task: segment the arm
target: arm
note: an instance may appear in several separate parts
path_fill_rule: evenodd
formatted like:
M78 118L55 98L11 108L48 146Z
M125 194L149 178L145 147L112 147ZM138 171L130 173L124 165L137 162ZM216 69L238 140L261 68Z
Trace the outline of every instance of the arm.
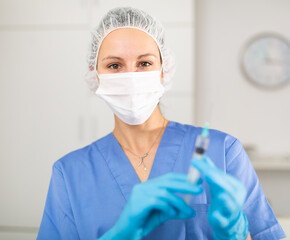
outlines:
M79 236L75 225L73 216L65 184L61 170L54 165L53 168L48 192L44 211L42 219L37 238L37 240L54 239L56 240L61 239L70 239L74 240L79 239Z
M245 186L247 190L247 194L243 208L243 210L247 216L249 224L252 238L261 240L264 239L281 239L286 237L283 231L276 218L274 213L269 204L261 186L257 175L250 160L245 151L240 141L236 139L230 144L226 151L226 156L227 162L226 171L230 174L241 181Z

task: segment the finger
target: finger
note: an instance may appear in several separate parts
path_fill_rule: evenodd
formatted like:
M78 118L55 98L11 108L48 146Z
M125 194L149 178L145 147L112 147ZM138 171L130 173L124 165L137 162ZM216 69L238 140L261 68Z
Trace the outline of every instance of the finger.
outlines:
M202 192L203 190L201 186L196 185L189 183L186 181L182 182L174 181L169 179L168 181L164 182L161 181L161 183L157 181L153 183L149 184L140 184L133 188L132 192L133 192L132 196L135 196L134 201L138 202L142 205L141 209L133 209L136 214L143 215L143 209L151 206L155 206L151 203L156 201L156 197L157 199L162 193L170 191L171 194L178 193L193 194L197 194ZM185 207L187 206L186 204Z
M150 209L147 215L148 215L143 224L143 230L144 235L146 235L162 223L168 220L177 213L176 212L176 211L170 207L170 205L166 202L162 200L158 199L157 199Z
M179 181L183 182L187 180L187 174L181 173L177 173L172 172L168 173L159 177L154 179L155 180L161 181L165 181L165 182L169 180L172 180Z
M226 193L222 193L215 197L212 201L215 202L214 206L218 206L219 209L222 214L230 219L236 218L240 210L240 207L238 203L230 195Z
M204 161L208 163L210 166L215 167L216 167L216 166L212 160L208 157L204 157Z
M232 176L228 174L227 174L221 170L217 168L220 172L222 174L226 176L224 177L228 178L227 181L228 179L228 184L231 185L234 190L238 190L239 193L240 191L241 185L244 185L240 182L241 181ZM213 167L215 167L216 168L215 164L213 163L209 157L205 157L204 160L207 163Z
M203 183L203 179L201 178L199 178L196 184L201 185Z
M213 229L215 229L215 231L216 233L221 231L222 232L227 235L230 240L230 236L235 236L235 234L237 231L237 226L242 226L243 224L243 217L241 217L242 211L240 211L235 219L231 219L225 216L218 210L213 210L215 211L209 211L208 218L208 220ZM226 228L226 232L225 230Z
M142 184L152 187L156 188L156 187L169 189L173 192L176 192L190 194L200 194L203 190L201 186L187 182L187 175L185 174L174 173L170 173L151 180L147 182Z
M235 189L229 182L224 180L227 178L227 175L222 171L216 167L212 165L206 161L204 160L194 159L190 162L194 167L198 169L198 171L202 174L209 185L215 187L215 188L225 190L229 192L233 192Z
M176 218L180 218L181 219L193 217L195 216L195 212L182 198L167 190L163 189L159 192L159 198L169 203L172 208L176 210L176 214L174 214L175 219Z
M173 192L177 192L187 194L192 194L196 195L201 193L203 190L202 186L190 183L186 181L187 182L181 182L169 181L167 182L159 185L160 189L161 188L167 189Z
M224 216L223 215L218 209L215 210L208 213L208 220L213 229L222 229L226 228L229 224L229 220Z
M150 180L150 182L157 182L155 181L162 182L175 181L179 182L183 182L188 181L188 175L183 173L178 173L170 172L172 173L168 173L157 178ZM200 177L198 180L198 184L201 184L203 180Z

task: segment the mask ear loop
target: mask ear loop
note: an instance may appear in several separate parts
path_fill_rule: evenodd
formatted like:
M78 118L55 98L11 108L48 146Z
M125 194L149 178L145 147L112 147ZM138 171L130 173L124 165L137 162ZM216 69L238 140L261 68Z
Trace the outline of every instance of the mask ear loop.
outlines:
M94 70L96 73L96 78L98 79L96 79L99 87L100 85L100 79L97 69L97 64L98 52L95 59L95 65L94 63L95 69Z
M100 86L100 78L98 73L96 69L95 69L97 81L98 82L98 86Z
M163 66L162 64L160 71L161 84L163 84L164 74L163 70Z
M163 84L164 74L164 70L163 72L164 68L164 64L163 55L161 51L161 49L158 43L155 38L152 37L156 43L158 47L159 52L161 61L161 64L160 75L162 75L161 82L161 84Z

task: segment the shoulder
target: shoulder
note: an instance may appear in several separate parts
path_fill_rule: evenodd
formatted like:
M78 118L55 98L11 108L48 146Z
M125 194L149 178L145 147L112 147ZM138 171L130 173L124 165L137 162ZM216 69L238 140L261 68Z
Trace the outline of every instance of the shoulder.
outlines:
M209 133L211 144L223 145L225 149L229 149L233 146L239 145L241 143L238 139L231 135L225 132L219 130L213 129L209 129ZM202 132L202 127L200 127L188 124L184 124L172 121L169 123L169 127L173 129L178 132L182 132L186 133L189 138L195 137L196 136Z
M95 141L90 144L80 148L72 151L61 157L61 158L54 162L53 167L53 168L57 168L58 170L62 170L65 168L74 168L79 167L83 165L87 165L88 163L94 159L98 158L98 156L100 153L99 149L102 145L106 145L106 143L110 137L111 133Z

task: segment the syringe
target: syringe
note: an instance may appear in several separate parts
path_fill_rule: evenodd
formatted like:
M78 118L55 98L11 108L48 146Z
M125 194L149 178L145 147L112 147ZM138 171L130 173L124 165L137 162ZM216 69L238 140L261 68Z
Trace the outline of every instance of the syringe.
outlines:
M209 136L209 125L207 122L204 126L203 130L202 128L202 132L199 136L198 134L195 145L195 149L193 154L192 159L199 159L199 160L203 159L205 153L207 149L209 141L208 134ZM200 174L198 170L191 165L190 166L188 174L188 182L195 184L198 180L200 176ZM185 200L187 204L189 204L191 197L191 196L192 195L189 194L185 195Z

